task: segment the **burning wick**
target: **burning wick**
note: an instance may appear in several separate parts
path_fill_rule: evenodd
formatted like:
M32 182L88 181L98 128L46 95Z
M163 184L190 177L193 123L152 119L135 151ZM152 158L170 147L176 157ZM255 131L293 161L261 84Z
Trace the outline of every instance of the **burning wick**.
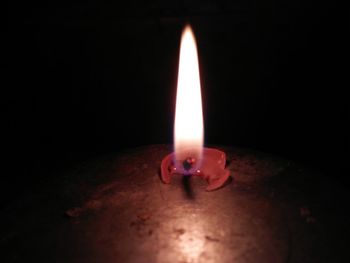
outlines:
M174 132L175 152L168 155L162 160L161 167L161 178L164 183L170 183L171 174L181 174L185 176L195 175L204 178L208 183L207 191L218 189L226 182L230 175L230 171L225 169L226 159L225 153L217 149L203 148L203 141L204 135L202 109L201 91L196 43L191 27L188 24L183 31L181 41L176 105Z
M196 161L196 159L191 157L187 157L189 158L185 158L187 159L183 161L183 166L186 171L189 171L195 163Z

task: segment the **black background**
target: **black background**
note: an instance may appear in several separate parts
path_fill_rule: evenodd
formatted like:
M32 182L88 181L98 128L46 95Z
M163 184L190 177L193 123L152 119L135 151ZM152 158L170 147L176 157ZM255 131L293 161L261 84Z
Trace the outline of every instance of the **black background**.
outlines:
M206 143L246 147L276 154L302 163L327 174L333 179L345 183L350 183L346 175L348 156L348 109L344 65L347 46L345 39L349 31L342 20L341 9L331 2L325 4L308 1L181 1L177 2L155 1L110 1L74 1L68 3L60 1L11 3L8 10L8 34L4 38L7 61L2 88L2 101L5 105L5 116L2 120L4 145L5 165L1 176L7 191L19 190L43 177L47 177L80 161L107 153L146 144L172 143L172 133L180 37L183 24L190 22L197 38L202 84Z

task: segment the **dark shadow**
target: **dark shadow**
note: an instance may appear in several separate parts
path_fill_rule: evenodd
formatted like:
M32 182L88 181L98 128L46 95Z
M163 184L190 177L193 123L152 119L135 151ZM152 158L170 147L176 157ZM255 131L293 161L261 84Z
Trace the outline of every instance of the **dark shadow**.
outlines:
M161 167L158 167L157 172L157 174L160 180L162 181L161 171Z
M183 188L185 197L188 199L194 199L195 197L191 183L191 177L193 176L183 176L182 179Z
M231 174L223 185L222 187L224 187L230 184L234 181L234 179L232 175Z

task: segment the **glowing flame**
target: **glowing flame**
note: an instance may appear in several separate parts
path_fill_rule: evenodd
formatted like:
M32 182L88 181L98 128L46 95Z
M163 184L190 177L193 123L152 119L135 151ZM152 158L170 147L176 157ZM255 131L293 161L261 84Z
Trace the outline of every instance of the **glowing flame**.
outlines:
M188 157L200 158L202 152L204 132L203 129L203 122L202 105L200 79L198 61L198 57L195 37L190 26L188 24L183 31L181 40L179 64L177 89L175 121L174 130L175 151L176 159L179 160Z

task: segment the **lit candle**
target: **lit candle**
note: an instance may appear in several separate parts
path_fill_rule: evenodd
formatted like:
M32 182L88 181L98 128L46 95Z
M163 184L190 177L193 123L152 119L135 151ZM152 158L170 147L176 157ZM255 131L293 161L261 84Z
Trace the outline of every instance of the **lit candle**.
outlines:
M181 174L185 176L195 175L204 178L208 183L206 190L209 191L217 189L224 185L230 175L230 171L225 169L226 161L226 157L225 153L219 150L210 148L203 148L204 133L202 107L201 90L196 41L191 28L188 24L183 31L181 41L176 101L176 107L174 129L174 144L175 152L168 155L164 158L161 164L161 178L164 183L170 183L172 174Z

